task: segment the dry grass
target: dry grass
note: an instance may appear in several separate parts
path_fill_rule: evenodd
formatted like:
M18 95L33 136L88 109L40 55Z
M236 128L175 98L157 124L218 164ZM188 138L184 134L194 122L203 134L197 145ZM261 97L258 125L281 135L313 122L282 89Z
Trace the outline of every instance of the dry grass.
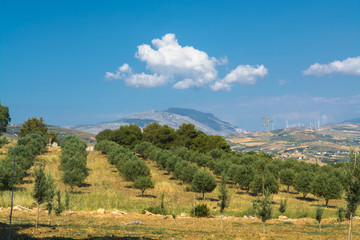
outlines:
M285 239L317 239L321 240L328 239L345 239L347 234L348 221L341 224L336 223L334 219L327 219L322 222L322 230L320 231L316 222L312 219L303 219L296 221L289 221L271 220L266 223L266 235L262 235L262 226L260 220L255 220L240 218L225 218L223 222L223 232L220 231L220 218L196 218L193 226L193 218L184 217L186 218L178 217L175 221L171 218L164 219L164 216L150 216L139 214L115 215L110 213L100 214L92 212L80 212L67 216L65 221L62 217L53 219L53 226L47 225L47 215L46 211L40 211L40 226L38 230L34 226L36 216L34 211L30 212L14 212L13 225L15 238L30 239L45 239L57 237L63 239L178 239ZM0 239L6 239L8 225L0 223ZM358 239L360 235L359 229L360 225L360 220L354 220L354 239ZM7 222L8 210L4 211L0 211L0 222ZM135 220L143 222L145 225L124 225Z
M218 219L195 219L196 225L192 226L192 219L186 218L177 218L175 223L170 219L165 220L160 217L148 217L140 214L146 207L159 205L160 201L158 197L161 193L165 192L165 206L169 213L181 214L190 212L194 204L194 194L196 198L196 203L207 203L213 215L218 216L219 210L217 205L218 193L217 188L211 193L205 195L206 200L199 199L201 195L186 191L187 185L183 185L165 171L159 170L153 162L145 160L150 168L155 187L145 191L147 197L141 198L139 190L131 188L131 182L124 181L117 171L115 167L108 163L105 156L98 152L90 152L88 156L88 166L91 175L86 179L84 187L76 188L71 195L70 208L77 212L66 221L60 220L60 225L54 228L45 225L39 230L33 229L34 213L23 213L15 212L14 223L29 227L24 227L17 232L27 236L36 237L56 236L63 237L86 238L90 235L95 236L125 236L154 238L195 239L257 239L262 238L261 227L257 221L252 221L241 218L230 218L225 221L224 233L219 232ZM324 209L325 229L319 232L313 220L299 220L295 222L283 225L277 220L269 221L267 238L272 239L312 239L316 234L316 239L332 239L345 238L346 229L333 221L336 216L337 207L346 205L344 200L330 200L331 208ZM273 196L273 217L277 218L279 214L278 207L281 199L288 199L288 207L285 215L291 218L313 218L317 204L325 204L324 200L315 201L314 196L307 196L313 201L304 201L291 187L290 194L280 191L279 194ZM231 196L230 207L225 211L225 215L239 217L253 215L252 208L252 201L257 198L232 185L228 185ZM56 187L63 192L71 189L61 182L62 171L58 171L60 148L51 148L48 152L37 159L46 162L46 171L52 174L56 183ZM31 194L33 186L31 174L25 178L25 183L18 186L14 196L14 204L34 208L35 204ZM117 209L131 213L131 215L114 216L110 214L100 215L89 213L100 208L108 210ZM10 207L10 191L0 192L0 207ZM123 223L132 221L139 220L145 222L145 226L123 226ZM8 222L8 212L0 211L0 222ZM42 224L47 223L46 212L42 212L41 219ZM281 190L286 190L283 186Z

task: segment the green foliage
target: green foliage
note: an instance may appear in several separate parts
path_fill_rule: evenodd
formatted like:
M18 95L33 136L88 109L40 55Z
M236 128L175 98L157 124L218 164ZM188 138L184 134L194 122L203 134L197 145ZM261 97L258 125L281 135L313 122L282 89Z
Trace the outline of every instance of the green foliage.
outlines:
M302 193L304 198L308 195L307 194L311 192L312 190L312 184L314 177L314 173L309 170L305 170L301 171L295 175L294 184L295 189L299 192Z
M125 180L129 181L133 181L137 178L139 177L143 177L150 176L150 170L148 166L147 166L145 162L137 158L133 159L135 160L127 161L124 166L124 168L120 171L122 172L125 179Z
M214 176L207 172L205 171L199 170L194 174L193 179L191 185L193 191L202 193L204 199L204 194L208 192L212 192L216 187L216 181L214 177Z
M53 209L53 201L55 194L54 182L53 178L51 174L48 174L47 177L47 191L45 199L46 202L46 206L48 210L48 215L50 216Z
M1 102L0 104L0 136L2 136L2 134L6 132L6 128L8 124L11 120L8 107L6 106L1 105ZM0 146L1 148L1 144Z
M9 139L5 137L0 137L0 148L6 144L10 143Z
M163 192L161 192L160 197L161 202L160 205L161 211L163 216L165 213L166 215L165 211L166 213L165 208L165 204L164 203L165 193Z
M113 131L111 140L127 148L132 149L139 143L141 142L142 138L142 133L141 129L138 126L131 124L127 126L122 126L121 125L119 129Z
M287 193L289 193L289 188L292 184L293 186L295 175L295 171L292 169L282 169L280 172L280 180L281 184L283 184L287 186Z
M113 150L119 146L120 145L112 141L108 140L103 140L101 141L96 144L94 149L98 151L100 151L104 154L108 154L109 152Z
M63 211L64 211L64 207L61 201L61 192L58 190L57 190L55 195L56 199L56 207L54 209L56 216L60 216Z
M72 188L75 186L80 186L89 174L86 166L87 162L87 157L86 146L85 142L74 136L67 136L61 143L62 152L60 157L61 161L60 169L63 170L64 173L62 177L63 182L68 185Z
M33 131L30 132L23 137L19 138L18 143L18 145L23 145L29 147L30 150L33 155L38 155L44 153L46 148L47 142L45 135L41 132L33 130Z
M220 211L222 215L225 209L225 208L229 207L230 196L226 186L226 176L224 172L221 177L221 182L219 188L219 193L218 198L219 196L220 203L217 204L220 206Z
M316 209L315 219L317 220L320 225L322 218L324 212L324 208L318 206Z
M239 184L239 186L247 189L248 190L250 189L250 185L251 183L254 178L254 171L252 166L250 165L237 165L233 164L231 169L229 169L231 178L235 183Z
M59 144L60 143L59 134L54 132L55 131L51 131L46 134L46 138L49 144L53 144L55 142Z
M142 192L141 196L143 197L144 195L145 190L150 188L154 188L154 185L152 181L150 176L140 176L136 178L134 182L133 187L137 189L140 189Z
M339 222L343 222L345 220L346 214L346 209L342 208L343 207L339 207L337 212L338 220Z
M287 200L281 199L280 201L279 212L283 215L285 213L287 206Z
M35 179L34 179L33 198L38 202L36 203L41 204L46 200L48 189L49 183L47 179L44 170L44 168L41 164L35 168L34 175Z
M22 127L19 132L19 137L23 137L29 133L30 132L36 130L34 131L38 131L46 135L48 130L47 126L44 122L44 120L41 116L39 120L35 117L31 118L30 118L23 123Z
M262 222L264 223L272 217L272 211L270 194L266 192L264 196L254 205L257 216L260 217Z
M270 194L274 194L278 193L279 189L279 184L273 174L268 171L266 171L262 174L263 173L259 173L255 174L254 179L251 183L250 186L251 189L254 193L259 194L257 193L262 193L263 189L263 179L264 181L264 188L266 192L267 190Z
M333 172L325 171L320 171L314 178L313 182L312 183L312 188L314 195L325 198L326 204L326 208L328 205L328 203L330 199L337 199L341 198L342 192L342 187L339 181L333 174Z
M14 160L14 154L16 151L16 163L25 171L29 169L34 163L35 157L28 146L22 145L16 145L8 150L7 158Z
M195 210L194 208L190 214L192 216L194 216L194 212L195 213L195 217L209 217L210 215L210 210L207 205L208 204L199 204L195 206Z
M353 217L354 216L360 202L360 163L359 154L355 152L355 148L351 148L349 153L350 159L346 166L346 179L348 180L345 188L346 194L345 200L347 201L347 208L350 216L350 213Z
M70 195L68 191L66 189L65 194L65 209L69 209L70 203Z
M14 157L10 157L8 156L1 160L0 161L0 190L11 190L12 186L13 170L13 165ZM15 179L14 184L20 184L25 174L23 169L20 164L16 162L15 167Z
M113 131L109 129L106 129L98 133L95 137L98 143L99 143L104 140L106 140L111 141L112 137Z
M80 186L89 174L86 166L86 162L82 159L75 157L70 157L64 165L63 168L64 173L62 178L64 183L72 187L76 186Z

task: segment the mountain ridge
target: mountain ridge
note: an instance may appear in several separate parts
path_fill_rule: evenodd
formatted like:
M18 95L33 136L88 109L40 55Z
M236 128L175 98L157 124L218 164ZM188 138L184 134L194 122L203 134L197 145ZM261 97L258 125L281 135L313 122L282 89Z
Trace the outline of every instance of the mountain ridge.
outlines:
M160 111L150 110L145 112L135 113L129 116L114 121L104 122L96 124L69 126L67 128L73 129L95 134L105 129L116 129L123 125L135 124L142 128L151 123L156 122L162 125L167 125L175 129L177 129L181 124L186 123L194 124L196 128L208 134L213 135L230 136L236 134L246 133L247 131L239 128L226 121L220 119L210 113L205 113L197 110L185 108L177 108L173 107Z

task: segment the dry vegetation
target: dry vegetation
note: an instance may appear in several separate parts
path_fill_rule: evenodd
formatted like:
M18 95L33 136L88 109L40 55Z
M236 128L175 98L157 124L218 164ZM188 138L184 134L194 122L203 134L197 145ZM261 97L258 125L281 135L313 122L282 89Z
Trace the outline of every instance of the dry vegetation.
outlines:
M32 237L56 237L88 238L95 236L147 237L151 239L166 238L212 239L216 238L227 239L257 239L262 238L260 220L243 219L244 215L253 215L252 208L252 201L257 198L238 188L228 185L231 196L230 207L225 211L225 215L234 217L226 219L223 233L218 230L219 218L201 219L196 219L194 226L192 218L179 218L180 213L189 213L194 203L194 193L186 191L187 186L172 178L166 171L160 170L150 161L146 161L150 168L155 187L146 191L146 197L141 198L139 190L131 188L131 182L124 181L115 168L107 162L106 156L98 152L90 152L88 156L88 166L90 170L90 174L83 187L77 188L71 195L70 209L76 212L65 221L61 218L58 226L51 227L47 226L47 215L45 211L42 212L40 222L44 225L38 230L34 229L35 212L14 212L14 222L19 229L17 233L26 234ZM279 214L278 209L280 199L288 199L288 207L285 215L293 219L304 218L296 221L283 222L279 220L271 220L268 225L266 238L273 239L332 239L345 238L347 224L340 225L335 221L337 206L345 207L345 200L330 200L331 207L326 209L324 215L324 227L320 233L314 219L315 209L318 204L325 204L323 199L317 200L311 194L307 201L301 199L301 195L295 192L288 194L281 192L273 197L273 217L277 218ZM55 179L57 188L63 192L70 189L61 182L61 173L58 169L60 148L51 148L48 152L37 159L46 163L46 171L51 172ZM35 202L31 196L33 178L29 175L25 179L25 183L17 187L14 197L14 205L20 205L25 207L34 208ZM169 214L175 213L178 217L173 222L172 217L165 219L160 216L146 216L141 214L144 208L161 204L159 198L161 192L165 192L165 206ZM218 192L216 188L211 194L206 194L206 200L200 200L200 194L196 194L196 203L207 203L215 217L220 214L217 206ZM6 208L10 206L11 191L0 192L0 207ZM7 224L9 209L0 211L0 221ZM124 226L123 224L135 220L142 221L146 225L136 226L132 225ZM110 213L114 208L131 213L126 215L114 215ZM108 213L104 215L91 213L91 212L103 207ZM360 233L357 229L357 221L355 227L355 234ZM4 230L7 226L3 224L0 227Z

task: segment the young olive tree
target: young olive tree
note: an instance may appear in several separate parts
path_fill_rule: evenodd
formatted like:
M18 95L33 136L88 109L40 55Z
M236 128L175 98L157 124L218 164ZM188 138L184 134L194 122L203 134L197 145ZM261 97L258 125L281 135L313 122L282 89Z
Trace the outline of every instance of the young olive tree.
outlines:
M216 181L213 175L212 175L208 172L200 170L199 170L194 174L193 179L191 185L193 191L202 193L202 197L204 200L204 194L207 192L212 192L216 187L217 186Z
M222 219L225 208L227 208L229 205L230 196L226 186L226 176L224 172L221 177L221 182L219 188L219 195L220 203L217 204L220 206L221 219L221 223L220 228L222 232L223 223Z

